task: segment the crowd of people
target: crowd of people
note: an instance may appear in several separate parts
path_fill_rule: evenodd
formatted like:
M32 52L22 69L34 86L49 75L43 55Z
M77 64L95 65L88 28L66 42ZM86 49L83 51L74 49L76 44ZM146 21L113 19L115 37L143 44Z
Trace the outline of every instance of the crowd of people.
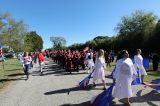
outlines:
M84 51L73 51L69 50L67 51L63 50L53 51L45 51L43 52L42 50L38 52L37 51L30 53L26 52L25 51L24 56L21 57L23 63L24 71L27 77L27 79L29 78L29 74L28 72L31 67L33 67L33 62L35 63L39 62L40 70L41 74L43 74L43 71L44 57L52 58L54 62L58 64L68 72L70 73L73 71L77 71L77 72L81 69L87 71L85 72L89 73L93 72L93 87L96 87L96 82L97 80L101 80L103 85L103 90L106 90L105 75L106 66L110 66L110 62L114 62L114 53L112 52L107 52L101 49L98 52L90 50ZM113 78L115 85L113 92L113 97L120 99L123 99L126 106L131 106L129 99L133 95L131 86L134 79L137 75L137 71L139 71L142 85L143 84L147 84L144 82L144 78L147 74L147 73L143 65L143 58L141 54L143 52L139 49L137 49L134 58L135 63L134 64L130 58L129 59L129 54L127 50L123 50L119 52L117 56L115 68L113 74ZM149 85L152 86L160 86L158 85Z
M30 52L31 53L25 52L23 53L25 54L18 54L18 60L22 63L24 72L27 78L26 80L28 80L29 76L29 70L33 68L33 64L35 64L39 63L40 68L39 72L40 71L42 76L43 72L43 67L44 63L45 51L44 53L41 49L40 51Z

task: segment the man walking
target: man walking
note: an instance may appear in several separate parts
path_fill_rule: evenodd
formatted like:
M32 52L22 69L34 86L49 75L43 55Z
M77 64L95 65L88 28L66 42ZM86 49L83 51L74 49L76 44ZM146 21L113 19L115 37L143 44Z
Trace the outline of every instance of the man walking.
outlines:
M44 57L43 52L41 49L38 55L39 62L41 75L43 74L42 68L43 68L44 61Z

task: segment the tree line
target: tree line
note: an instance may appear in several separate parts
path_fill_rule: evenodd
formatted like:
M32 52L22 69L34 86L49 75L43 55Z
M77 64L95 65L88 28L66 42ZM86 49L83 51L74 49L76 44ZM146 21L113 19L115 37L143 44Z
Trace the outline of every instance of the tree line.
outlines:
M108 36L98 36L93 39L88 41L84 43L76 43L68 47L68 49L75 50L81 50L85 47L88 46L94 50L103 49L109 51L109 50L113 50L116 52L123 49L127 49L130 53L134 53L137 48L140 49L142 49L143 53L143 54L147 55L153 52L157 52L157 54L160 50L160 20L156 15L151 12L147 12L142 10L137 10L129 16L123 16L120 21L115 28L115 30L117 33L116 37L112 35L112 37Z
M26 51L31 52L31 51L43 49L43 41L40 35L39 35L34 31L27 31L27 27L28 27L24 22L23 20L16 20L8 13L0 13L0 46L3 46L5 48L4 51L7 52L9 51L20 52Z

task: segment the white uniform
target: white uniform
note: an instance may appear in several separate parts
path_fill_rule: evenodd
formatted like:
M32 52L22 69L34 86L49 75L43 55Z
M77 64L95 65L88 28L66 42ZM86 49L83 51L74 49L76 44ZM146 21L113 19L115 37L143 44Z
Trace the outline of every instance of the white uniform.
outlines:
M96 58L96 61L94 67L93 77L93 81L100 80L105 80L105 73L104 68L106 68L105 61L106 60L102 57L98 57L100 58Z
M93 55L93 53L90 53L89 57L90 55L90 58L88 58L88 67L87 68L89 74L91 70L92 71L94 66Z
M118 76L118 74L121 64L123 63L123 59L118 59L120 60L117 60L114 73L113 74L113 78L115 78L115 80Z
M118 69L117 71L116 78L116 82L115 87L113 93L113 97L115 97L119 99L132 97L133 93L132 95L132 91L131 84L133 80L132 76L133 78L133 74L137 74L136 70L135 69L131 59L129 58L125 59L120 60L120 63L117 69Z
M146 71L143 65L143 57L139 54L134 56L135 64L134 65L136 70L138 67L140 74L141 75L147 75Z

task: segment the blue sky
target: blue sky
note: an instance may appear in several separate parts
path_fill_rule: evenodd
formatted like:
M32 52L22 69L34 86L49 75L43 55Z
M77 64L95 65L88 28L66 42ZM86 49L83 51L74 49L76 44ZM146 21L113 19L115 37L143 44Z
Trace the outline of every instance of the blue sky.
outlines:
M143 10L147 11L152 12L159 17L160 15L160 0L0 0L0 12L9 12L12 16L14 18L17 20L22 19L28 26L28 30L31 31L35 31L40 35L42 36L44 43L44 48L52 47L52 43L50 42L50 38L52 35L55 36L64 36L67 41L67 45L70 45L74 43L83 43L94 38L95 37L99 35L110 35L108 36L116 35L116 31L114 29L120 20L122 16L127 15L129 15L137 10Z

